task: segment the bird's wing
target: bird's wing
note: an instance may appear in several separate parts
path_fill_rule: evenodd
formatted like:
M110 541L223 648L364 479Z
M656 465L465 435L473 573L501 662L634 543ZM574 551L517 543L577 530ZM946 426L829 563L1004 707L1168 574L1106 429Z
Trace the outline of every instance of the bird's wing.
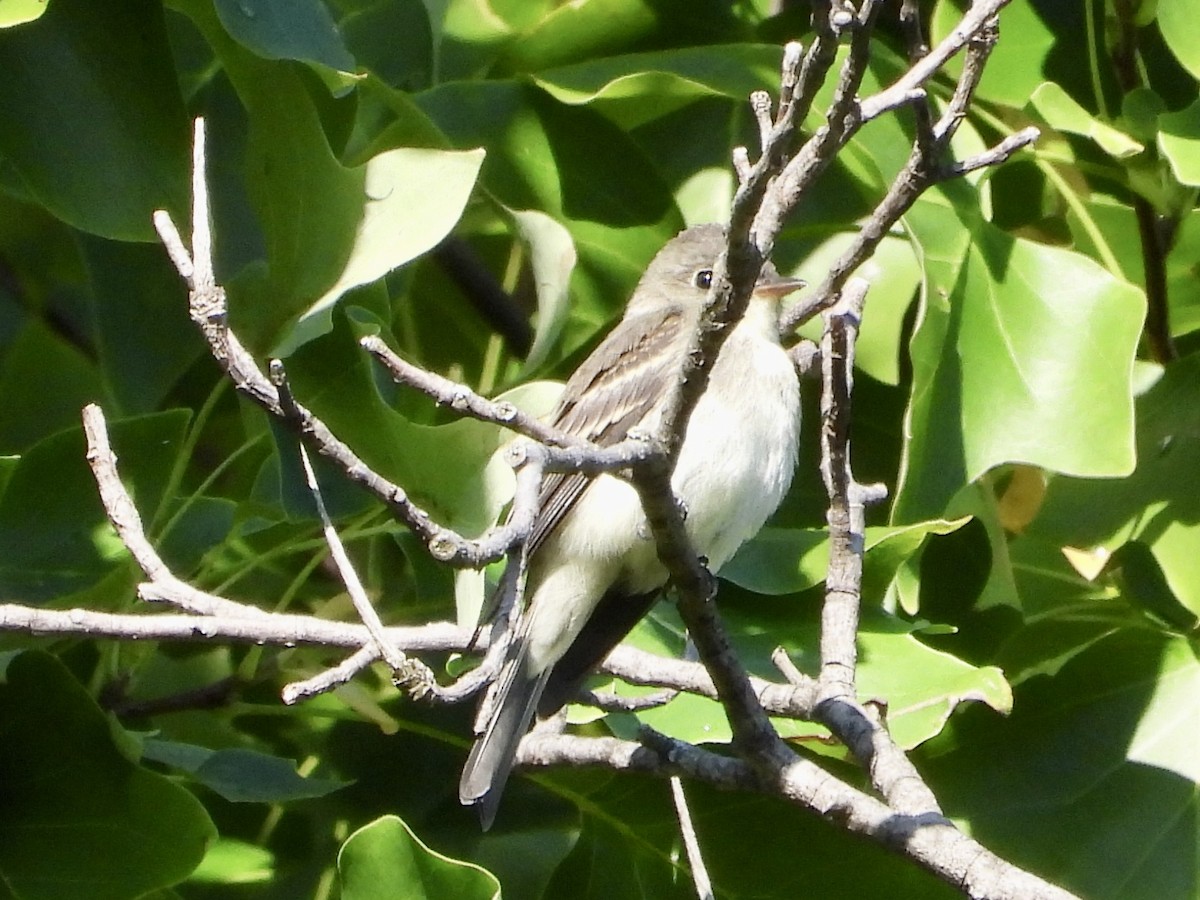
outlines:
M624 319L584 361L568 381L552 423L561 430L603 446L611 446L623 440L631 429L643 422L663 402L673 378L677 377L683 344L689 336L683 308L666 307ZM551 474L544 479L539 500L539 512L529 539L528 552L532 555L579 499L591 479L581 474Z

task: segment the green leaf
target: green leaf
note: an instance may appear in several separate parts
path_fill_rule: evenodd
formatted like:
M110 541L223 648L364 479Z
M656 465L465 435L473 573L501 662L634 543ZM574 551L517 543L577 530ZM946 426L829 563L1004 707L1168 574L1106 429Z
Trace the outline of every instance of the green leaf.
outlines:
M573 240L579 261L571 276L572 317L564 330L562 352L569 353L594 338L598 325L610 319L628 297L646 265L660 247L683 227L683 220L656 166L624 131L588 107L565 107L534 88L514 82L491 81L472 84L448 84L417 96L418 103L457 147L483 146L489 150L480 174L481 185L507 209L538 210L564 225ZM436 316L436 308L415 307L414 316Z
M1193 896L1197 887L1193 822L1197 812L1195 735L1200 731L1200 668L1189 640L1141 629L1121 629L1092 644L1052 677L1034 678L1017 689L1013 715L1006 721L975 711L959 720L947 749L921 764L949 815L967 820L972 834L1000 855L1020 859L1081 896L1127 900Z
M1163 39L1181 65L1195 78L1200 79L1200 48L1194 38L1196 8L1192 0L1157 0L1156 6L1159 30Z
M355 61L346 48L326 7L321 0L215 0L214 6L222 24L234 38L256 54L268 59L290 59L319 64L331 70L346 73L354 71Z
M912 341L914 388L906 429L910 437L893 517L901 521L938 516L962 487L1003 462L1023 462L1070 474L1108 476L1126 474L1133 466L1132 364L1145 310L1141 292L1114 278L1090 260L1072 252L1011 237L986 223L962 221L972 207L962 185L951 185L944 195L933 191L911 209L905 220L922 257L926 279L917 329Z
M430 15L423 3L390 0L366 5L350 4L339 19L338 26L347 48L360 69L365 69L391 87L406 91L423 90L433 84L435 48Z
M657 19L656 12L646 0L584 0L575 3L559 6L547 15L534 27L507 46L502 61L510 71L532 71L586 56L603 56L613 54L629 47L653 32Z
M1165 113L1159 116L1158 146L1170 165L1172 173L1180 183L1194 187L1200 185L1200 99L1179 112Z
M95 366L81 351L37 319L28 322L19 332L5 353L3 369L0 373L0 395L5 399L0 405L0 448L9 452L22 451L49 435L78 423L81 408L89 402L105 402L106 397Z
M1035 112L1048 124L1058 130L1090 138L1103 150L1115 159L1124 159L1142 152L1143 145L1118 129L1100 121L1091 115L1079 104L1056 82L1045 82L1038 87L1030 98L1027 108Z
M1132 284L1144 286L1144 271L1136 213L1128 204L1100 194L1095 194L1068 208L1066 218L1077 251L1086 254L1101 264L1107 259L1114 259L1119 267L1119 275Z
M47 0L0 0L0 27L9 27L36 20L44 13L48 5Z
M1193 438L1200 426L1200 355L1193 354L1168 367L1162 379L1137 402L1137 469L1127 478L1115 481L1058 478L1051 483L1041 514L1032 526L1031 533L1064 546L1083 548L1102 547L1112 552L1131 539L1149 546L1174 596L1193 613L1200 614L1200 557L1195 550L1200 533L1196 524L1200 515L1200 490L1193 475L1200 463L1200 447Z
M179 8L190 17L211 46L245 110L248 130L242 164L248 172L246 188L265 241L265 258L246 266L235 278L227 278L231 319L242 340L255 349L264 350L279 340L296 319L334 284L349 258L365 210L365 172L347 169L334 157L301 64L285 61L264 60L250 53L229 37L210 6L197 0L180 0ZM219 210L215 227L218 243L222 233Z
M362 178L364 205L348 259L333 285L301 314L295 328L272 353L285 357L302 343L330 330L329 309L349 290L374 281L437 245L451 230L464 210L484 158L483 150L451 151L428 149L395 149L379 154L354 172Z
M744 100L752 91L769 89L777 83L781 54L779 46L738 44L677 49L671 51L599 58L541 72L533 77L534 82L560 102L572 105L593 104L624 128L631 129L684 107L701 98L717 96Z
M273 347L272 355L286 355L329 329L329 308L351 289L371 283L437 244L457 221L470 194L483 154L475 149L460 152L403 148L383 150L357 168L346 168L333 155L317 104L297 66L284 61L264 61L230 40L206 6L187 0L185 9L212 45L249 116L248 167L257 175L248 184L266 241L266 265L249 265L229 285L232 318L243 340L255 348Z
M311 408L376 471L408 489L415 500L440 521L467 534L477 534L492 523L511 494L511 482L493 478L488 463L510 434L498 426L468 418L435 427L412 422L390 406L379 393L375 363L357 343L362 334L378 332L378 324L362 311L353 308L354 320L336 316L334 332L304 346L289 361L288 374L296 396Z
M781 595L799 592L824 581L828 564L828 534L826 529L791 529L766 527L742 546L731 560L722 567L720 574L722 578L756 593L770 595Z
M160 246L119 243L85 235L80 238L80 248L91 279L93 313L96 325L96 346L105 381L123 414L153 413L183 374L206 349L199 333L189 318L186 287Z
M29 602L42 601L89 587L127 559L127 553L115 536L100 503L95 481L85 461L86 448L81 427L46 438L23 455L0 501L0 592L6 599ZM118 456L121 477L130 490L145 521L150 521L159 503L188 420L188 412L180 410L108 424L111 441Z
M210 847L203 860L189 878L189 883L232 885L261 884L271 881L278 873L274 854L268 849L232 838L219 838Z
M216 830L201 805L190 793L162 776L131 763L114 742L111 723L61 663L43 653L27 652L9 662L0 687L0 780L4 787L4 815L0 823L0 875L12 896L30 900L55 900L66 896L124 900L180 882L200 861Z
M37 22L0 32L0 155L16 168L26 189L55 216L81 230L122 240L148 240L154 237L151 215L155 209L167 208L176 213L187 208L188 136L187 118L172 66L160 2L137 0L111 6L83 0L54 0Z
M1192 210L1180 222L1166 265L1171 332L1173 336L1185 335L1200 329L1200 280L1196 276L1196 260L1200 258L1200 211Z
M1015 108L1023 106L1037 87L1047 79L1046 68L1058 42L1052 19L1048 22L1035 2L1016 2L1006 6L1000 19L1004 37L989 56L988 63L977 91L978 96ZM930 30L931 46L937 45L962 18L963 5L955 0L940 0L935 5ZM946 69L956 78L961 68L961 61L954 59ZM1059 10L1058 17L1064 16L1065 10ZM1071 27L1077 23L1071 19Z
M477 77L488 69L504 47L516 37L517 31L495 8L491 0L424 0L434 36L434 83L446 82L464 78ZM535 9L536 3L523 4L527 9Z
M324 796L344 787L348 782L300 776L293 761L242 748L214 750L198 746L156 739L148 739L143 742L143 757L189 772L195 779L227 800L234 802L278 803Z
M574 244L568 231L553 218L535 210L509 210L508 214L512 221L516 232L529 254L538 309L536 328L533 344L525 357L522 368L524 372L536 371L546 359L553 345L558 339L570 311L569 298L569 282L577 261Z
M855 348L855 367L883 383L894 385L899 383L901 346L906 317L917 295L921 272L911 244L901 237L889 235L881 240L873 256L857 272L857 276L865 279L872 285L868 295L869 315L864 315L862 326ZM810 252L793 274L815 285L820 283L832 264L858 235L851 232L841 232L830 237ZM819 317L800 330L803 336L819 342L822 324Z
M717 897L779 899L802 896L819 897L823 900L862 900L867 897L894 900L953 900L962 894L940 879L888 851L875 842L863 840L793 806L767 797L718 790L685 780L684 787L706 865ZM647 784L638 793L614 784L605 807L615 818L654 786ZM676 874L676 892L670 895L678 900L689 897L690 877L683 872ZM629 884L625 892L608 896L638 896L635 883ZM789 848L771 852L785 833ZM618 859L598 861L597 865L618 865ZM662 816L664 829L671 816L668 810Z
M346 900L384 900L401 896L415 900L448 900L455 897L464 900L494 900L500 896L500 884L489 872L475 865L447 857L432 850L417 837L403 820L395 816L385 816L359 829L347 839L338 854L338 868L342 897Z

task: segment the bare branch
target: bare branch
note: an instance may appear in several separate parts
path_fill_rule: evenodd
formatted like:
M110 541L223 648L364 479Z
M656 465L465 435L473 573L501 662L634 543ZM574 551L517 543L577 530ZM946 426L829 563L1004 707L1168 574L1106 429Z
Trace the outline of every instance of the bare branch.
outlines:
M510 403L492 401L478 395L465 385L460 384L406 362L387 346L380 337L372 335L363 338L360 344L387 368L395 381L417 389L434 399L436 403L477 419L494 423L518 432L534 440L554 446L588 446L587 442L557 430L520 410Z
M959 52L1008 4L1009 0L976 0L953 30L931 51L923 56L887 89L863 101L860 107L860 113L864 121L874 118L882 108L891 108L895 106L895 98L887 95L909 91L923 85L939 71L951 57Z
M261 611L197 590L174 576L146 538L140 515L119 477L116 466L117 460L111 448L103 413L97 405L89 404L83 411L83 425L88 446L87 459L97 483L102 502L109 518L122 542L149 579L160 587L160 594L142 595L145 600L163 600L182 609L203 615L226 615L238 617L260 617L266 615Z
M821 683L824 698L855 698L856 645L865 533L865 490L853 478L850 460L850 433L854 346L868 286L866 282L856 279L848 287L839 303L827 315L822 348L823 378L822 405L822 473L830 500L828 515L830 538L830 556L821 629Z
M797 758L766 784L748 763L708 751L642 728L641 744L612 738L587 738L570 735L531 735L521 745L519 759L522 765L538 767L601 767L619 771L635 771L662 777L681 775L724 789L773 793L782 792L783 799L813 811L855 833L870 837L906 856L972 898L998 900L1070 900L1075 896L1013 866L958 830L940 814L905 815L897 813L879 801L838 780L816 764Z

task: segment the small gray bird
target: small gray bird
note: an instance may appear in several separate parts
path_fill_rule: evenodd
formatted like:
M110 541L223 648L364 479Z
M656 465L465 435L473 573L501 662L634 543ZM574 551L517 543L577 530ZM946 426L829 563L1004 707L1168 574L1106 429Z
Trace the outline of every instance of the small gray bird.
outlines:
M527 600L503 666L484 703L486 719L459 781L461 803L476 806L485 830L492 823L519 744L534 715L550 716L573 697L585 679L651 607L667 581L634 487L616 477L553 474L543 480L537 517L528 545ZM689 421L672 478L672 488L686 510L686 527L694 546L715 573L776 509L789 487L796 462L800 423L798 377L777 336L777 301L804 283L781 277L770 263L764 266L745 315L724 342L709 382ZM653 434L676 382L711 283L713 266L726 241L721 225L690 227L666 244L651 262L629 302L622 320L570 377L552 421L559 429L605 446L617 444L634 428Z

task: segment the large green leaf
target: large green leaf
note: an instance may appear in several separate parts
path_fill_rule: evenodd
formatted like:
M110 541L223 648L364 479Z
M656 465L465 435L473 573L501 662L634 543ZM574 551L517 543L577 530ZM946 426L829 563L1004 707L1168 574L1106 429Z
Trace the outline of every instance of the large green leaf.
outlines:
M1141 292L1114 278L1085 257L1064 250L1011 237L972 217L973 202L962 185L949 185L945 191L926 194L905 219L923 260L925 279L920 320L911 345L914 370L913 400L908 415L906 460L894 513L898 521L939 515L963 486L1003 462L1025 462L1063 473L1109 477L1127 473L1133 466L1132 364L1145 312Z
M357 228L349 256L335 282L302 313L295 327L274 352L286 356L293 348L330 329L329 310L349 290L372 282L434 247L451 231L466 205L484 156L483 150L455 151L400 148L380 153L355 172L362 177L363 204L362 219Z
M1161 381L1137 401L1137 469L1127 478L1116 481L1057 478L1050 486L1042 512L1032 526L1032 534L1061 545L1087 549L1101 547L1112 553L1129 539L1143 542L1150 548L1176 598L1195 613L1200 613L1200 556L1196 552L1200 511L1200 492L1194 474L1200 464L1200 446L1194 438L1200 428L1200 355L1193 354L1168 367Z
M1185 638L1128 629L1110 634L1070 661L1057 675L1030 680L1017 691L1014 715L1003 721L980 711L963 718L945 752L924 766L949 815L968 819L972 832L993 850L1027 864L1088 898L1149 898L1194 896L1198 886L1195 832L1197 784L1195 737L1200 731L1200 672L1193 649Z
M0 153L16 169L26 189L55 216L82 230L127 241L153 238L152 211L163 207L178 212L186 208L188 127L164 29L162 5L154 0L139 0L103 5L84 0L55 0L37 21L0 31Z
M574 244L568 231L552 217L534 210L510 210L508 214L513 224L514 230L528 251L538 310L534 340L525 358L523 367L525 371L536 371L549 354L552 346L558 339L570 312L569 297L570 278L577 261Z
M733 16L728 5L715 0L582 0L569 4L558 4L504 48L499 66L508 71L535 71L585 58L598 58L641 49L646 43L676 45L687 42L704 44L735 39L745 30Z
M346 900L386 900L401 896L415 900L450 900L454 898L494 900L500 896L500 883L487 871L473 864L449 858L432 850L417 837L403 820L395 816L386 816L359 829L347 839L337 857L342 897Z
M1144 149L1142 145L1125 133L1093 117L1056 82L1047 82L1038 86L1029 99L1028 108L1035 112L1048 124L1057 129L1089 138L1108 154L1118 159L1122 159L1138 154Z
M250 193L265 237L265 265L247 267L231 284L232 319L251 346L275 348L275 355L289 353L329 328L328 310L347 290L374 281L438 243L456 222L471 191L480 160L478 151L458 153L401 149L383 151L356 168L346 168L333 155L318 105L295 63L259 59L232 40L203 4L187 3L187 11L212 46L247 112L249 125L247 160Z
M297 396L314 411L376 471L406 487L415 499L443 523L472 535L492 524L500 508L511 492L511 482L490 477L489 461L511 434L498 426L469 418L434 427L411 421L386 403L377 386L376 362L357 344L361 335L378 332L378 327L363 311L355 309L352 324L338 316L333 332L301 348L289 361L288 372ZM303 483L293 482L288 490L304 493Z
M868 897L911 898L930 900L960 896L958 892L877 844L860 839L808 812L773 798L720 790L684 779L683 788L705 865L717 897L781 900L807 895L846 900ZM575 848L561 867L545 896L685 900L696 897L694 882L679 847L677 814L673 809L668 785L661 780L628 775L618 777L566 772L554 774L553 787L579 796L584 814Z
M219 838L210 847L202 862L189 878L190 883L232 885L243 885L269 882L277 874L275 855L268 849L235 839Z
M827 529L764 528L758 535L746 543L720 572L721 577L755 593L770 595L798 593L823 582L828 568L829 553ZM868 528L865 535L865 569L872 575L877 586L885 586L901 563L914 554L929 535L947 534L961 526L966 520L952 521L936 520L907 526Z
M1194 262L1200 255L1200 214L1193 210L1182 219L1176 234L1174 244L1167 259L1168 296L1172 334L1177 336L1193 332L1200 328L1200 281L1195 277Z
M45 0L0 0L0 27L9 27L37 19L46 11L47 7Z
M114 726L61 663L45 654L30 652L9 660L0 683L0 780L4 785L4 814L0 822L0 873L8 896L25 900L57 900L64 897L86 897L98 900L127 900L179 882L199 863L216 830L202 806L187 790L131 762L114 739Z
M1156 3L1159 29L1165 42L1177 59L1194 78L1200 79L1200 48L1192 38L1196 11L1194 3L1189 0L1160 0Z
M1004 40L998 42L990 57L977 92L984 98L1017 108L1023 106L1038 85L1046 80L1045 70L1058 42L1052 23L1039 13L1039 4L1033 0L1017 0L1005 6L1000 19ZM939 0L935 6L931 29L931 40L935 43L941 40L958 24L965 6L960 0ZM948 67L956 75L961 65L960 59L954 59ZM1060 7L1054 12L1061 16L1065 11Z

